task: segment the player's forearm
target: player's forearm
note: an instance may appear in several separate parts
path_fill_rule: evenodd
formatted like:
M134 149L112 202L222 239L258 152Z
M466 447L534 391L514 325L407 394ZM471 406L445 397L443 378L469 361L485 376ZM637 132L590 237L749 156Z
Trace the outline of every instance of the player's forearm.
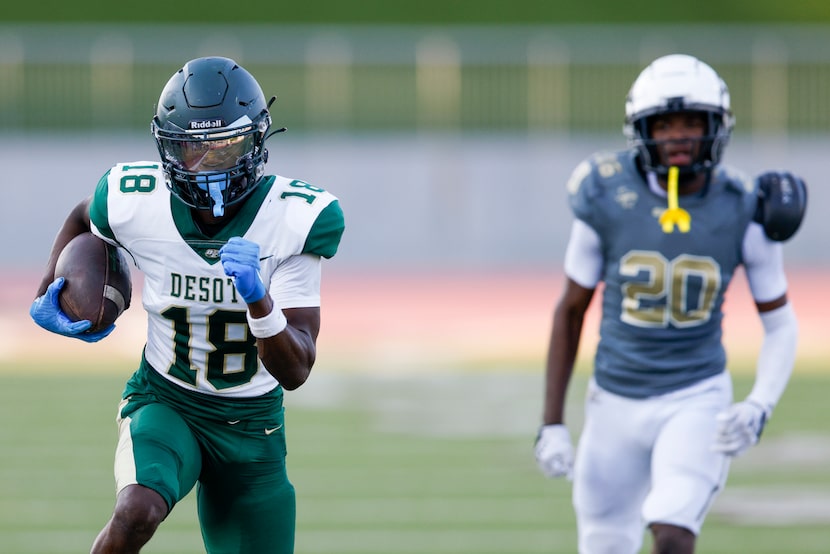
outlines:
M306 333L289 325L284 330L272 337L257 340L259 356L268 372L275 377L286 390L294 390L303 384L308 378L316 357L316 347L311 337Z
M561 309L556 310L549 346L546 367L546 379L545 402L542 423L546 425L564 423L564 415L566 395L576 358L583 320L582 315L565 312Z
M570 376L570 372L566 371L558 371L554 372L548 371L547 381L545 395L545 402L543 414L543 425L564 424L564 419L565 399Z
M573 368L573 362L554 355L550 357L547 366L546 377L545 400L543 414L543 424L547 425L564 423L564 416L566 396Z
M82 233L90 231L90 224L88 212L89 204L89 200L87 199L78 204L69 214L55 237L46 266L42 280L37 290L36 297L38 297L45 293L47 287L54 279L54 273L58 257L68 243L74 238Z
M316 358L315 332L319 327L319 311L315 309L289 309L284 312L274 303L270 295L266 294L263 298L248 305L249 324L253 333L257 338L258 354L268 372L277 379L286 390L296 389L306 381Z
M749 398L757 402L765 408L769 414L778 402L786 387L794 366L796 356L798 333L798 324L794 311L789 303L772 311L762 313L761 318L765 333L757 364L755 383Z

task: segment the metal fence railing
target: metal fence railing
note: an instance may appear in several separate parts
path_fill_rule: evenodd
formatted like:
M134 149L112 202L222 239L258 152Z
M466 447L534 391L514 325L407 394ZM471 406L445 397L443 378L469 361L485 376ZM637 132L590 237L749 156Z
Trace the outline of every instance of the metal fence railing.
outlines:
M695 54L714 66L730 86L739 132L830 132L830 26L564 26L444 27L186 26L34 25L0 26L0 132L23 129L146 129L163 83L188 59L202 55L228 55L243 64L260 80L266 95L277 94L274 122L298 130L330 130L591 131L619 131L625 95L640 69L656 56L672 52Z

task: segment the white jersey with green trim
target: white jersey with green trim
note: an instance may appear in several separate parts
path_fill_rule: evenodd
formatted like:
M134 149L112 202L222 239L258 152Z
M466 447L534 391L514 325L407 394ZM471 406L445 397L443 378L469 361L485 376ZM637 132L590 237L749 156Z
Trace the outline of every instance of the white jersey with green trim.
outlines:
M246 200L240 211L216 235L206 236L194 222L191 210L168 190L160 163L146 161L117 164L100 180L89 209L93 233L126 250L145 277L142 293L143 305L148 314L148 335L142 362L183 388L209 394L233 397L257 397L279 385L259 361L255 341L247 326L246 306L219 262L219 249L230 238L237 235L260 245L261 278L279 307L319 307L319 259L335 255L345 224L338 200L331 194L306 182L267 175ZM300 265L318 273L297 271L298 256L313 263Z

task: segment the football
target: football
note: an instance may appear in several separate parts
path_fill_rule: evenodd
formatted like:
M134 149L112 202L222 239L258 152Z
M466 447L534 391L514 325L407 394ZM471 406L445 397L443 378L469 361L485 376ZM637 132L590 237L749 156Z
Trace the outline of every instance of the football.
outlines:
M65 282L59 296L61 310L73 321L88 320L93 323L88 332L96 332L107 328L129 307L132 289L130 269L126 258L120 250L87 231L73 239L64 247L58 258L55 270L55 277L65 277Z

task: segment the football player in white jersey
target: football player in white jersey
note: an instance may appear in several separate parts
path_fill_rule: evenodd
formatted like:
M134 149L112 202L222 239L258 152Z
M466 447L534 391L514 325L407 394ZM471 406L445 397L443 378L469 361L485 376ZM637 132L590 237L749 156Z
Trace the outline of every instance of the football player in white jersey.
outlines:
M190 61L171 77L161 93L152 127L161 160L118 163L103 176L94 192L70 213L54 242L47 269L30 312L36 322L49 331L91 342L105 338L114 327L90 334L88 321L70 322L56 301L64 280L54 278L55 261L70 239L88 230L125 250L145 277L142 298L148 317L148 335L138 369L127 383L118 411L119 438L115 458L117 497L114 512L92 546L92 553L138 553L175 505L198 484L198 514L207 553L293 553L295 525L295 494L286 472L282 393L305 383L315 359L320 319L321 259L335 255L345 225L337 198L304 181L265 174L266 140L271 134L270 105L254 77L230 58L210 57Z
M788 299L781 244L797 230L806 206L806 188L801 180L787 172L766 172L753 181L719 163L733 126L728 87L711 67L690 55L669 55L653 61L635 80L627 98L625 132L632 147L625 151L595 154L576 168L567 187L575 218L565 256L566 285L555 309L547 362L543 420L534 449L538 466L546 476L573 478L573 503L577 517L579 551L584 554L632 554L640 551L646 527L653 535L653 552L681 554L692 553L706 513L725 482L730 459L755 444L785 388L795 363L798 322ZM722 339L723 295L739 265L744 267L764 331L754 386L748 397L734 403ZM604 282L600 335L586 401L584 426L575 455L564 419L566 390L572 374L585 314L600 282Z

